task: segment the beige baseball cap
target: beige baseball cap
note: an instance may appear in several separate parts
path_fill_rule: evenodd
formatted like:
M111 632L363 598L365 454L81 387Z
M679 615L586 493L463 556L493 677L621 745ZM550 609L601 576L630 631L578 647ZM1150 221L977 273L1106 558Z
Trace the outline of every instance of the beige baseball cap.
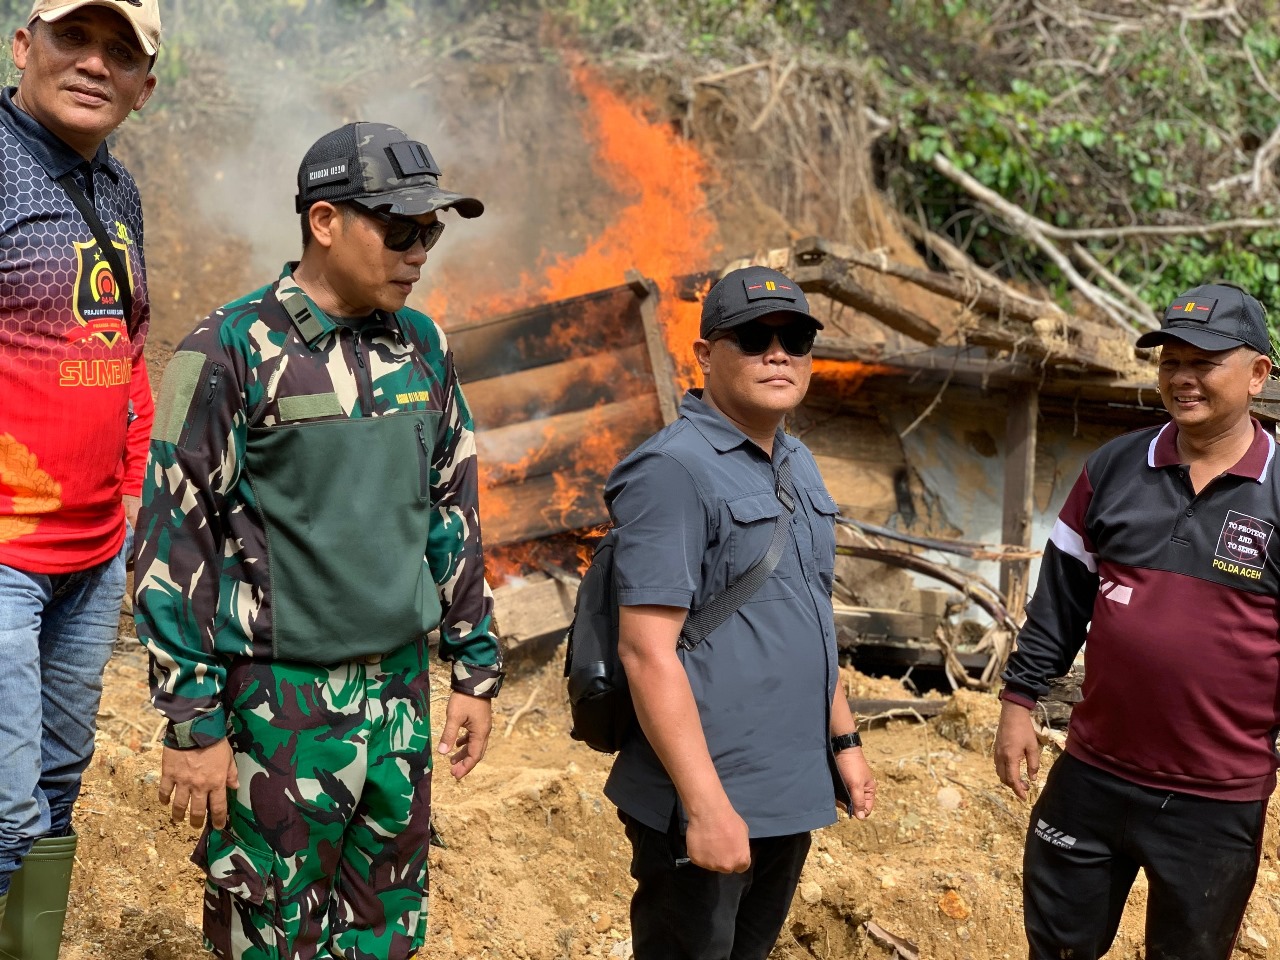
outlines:
M133 28L142 47L148 56L156 55L161 39L161 23L158 0L35 0L28 24L38 17L47 22L53 22L83 7L100 6L113 10L128 20Z

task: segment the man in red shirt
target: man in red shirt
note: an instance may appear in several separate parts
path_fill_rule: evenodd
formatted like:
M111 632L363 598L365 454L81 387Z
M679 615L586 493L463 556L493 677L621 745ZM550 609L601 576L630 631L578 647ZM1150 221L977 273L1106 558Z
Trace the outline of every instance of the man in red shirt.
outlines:
M72 855L71 811L92 752L103 670L113 648L124 587L128 521L136 516L153 410L143 353L149 310L142 245L142 210L135 183L104 143L131 111L144 106L157 82L151 70L161 35L157 0L36 0L26 25L15 32L12 55L22 74L18 87L0 92L0 387L0 663L0 929L0 956L54 957L61 929L50 935L47 916L64 913Z

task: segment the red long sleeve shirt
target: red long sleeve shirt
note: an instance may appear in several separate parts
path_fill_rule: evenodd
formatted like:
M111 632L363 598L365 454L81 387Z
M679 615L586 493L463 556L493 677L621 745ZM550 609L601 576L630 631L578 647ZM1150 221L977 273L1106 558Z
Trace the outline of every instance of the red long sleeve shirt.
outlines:
M58 574L87 569L116 555L126 534L122 496L140 494L154 409L142 350L150 315L145 274L141 201L133 179L104 146L88 162L13 104L10 90L0 92L0 369L0 564L36 573ZM130 275L132 316L126 324L119 284L86 223L56 178L76 170Z

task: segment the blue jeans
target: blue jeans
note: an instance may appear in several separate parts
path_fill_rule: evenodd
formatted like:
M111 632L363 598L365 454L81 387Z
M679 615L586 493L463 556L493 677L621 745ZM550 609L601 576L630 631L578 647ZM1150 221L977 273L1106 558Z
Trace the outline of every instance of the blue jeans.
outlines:
M120 553L113 559L81 572L55 575L35 574L0 565L0 896L8 892L11 879L34 842L44 836L64 836L69 832L73 805L79 794L82 775L93 755L95 723L101 697L103 673L115 644L125 583L125 559L133 541L131 530Z

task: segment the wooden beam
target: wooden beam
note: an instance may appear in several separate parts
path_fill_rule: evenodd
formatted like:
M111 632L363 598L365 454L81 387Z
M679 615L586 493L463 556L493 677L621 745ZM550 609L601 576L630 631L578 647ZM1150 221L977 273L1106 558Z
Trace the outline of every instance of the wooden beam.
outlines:
M636 270L627 270L626 281L640 299L639 310L644 329L647 350L654 383L664 424L669 424L677 420L680 398L676 383L674 368L658 316L659 292L656 284Z
M873 718L880 722L891 719L904 720L928 720L942 715L950 701L939 698L913 698L895 699L873 698L849 698L849 705L860 725ZM1037 714L1046 717L1053 728L1063 728L1067 726L1071 712L1071 704L1042 700L1037 709Z
M494 319L453 329L446 333L463 383L491 378L606 350L615 350L645 341L639 310L640 300L630 285L624 285L577 297L542 305Z
M1030 548L1032 519L1039 395L1034 385L1025 384L1010 388L1006 414L1002 543ZM1021 623L1027 596L1030 560L1003 560L1000 566L1000 591L1011 617Z
M1008 296L998 288L949 274L913 267L859 250L851 245L832 242L818 237L808 237L794 244L795 255L801 264L818 263L831 257L905 281L978 311L1028 324L1043 317L1063 318L1063 312L1056 304Z
M922 613L880 608L858 607L837 603L833 605L838 642L842 646L855 647L863 642L861 638L870 637L930 641L939 622L939 617Z
M661 427L655 396L650 393L614 403L552 417L514 423L505 427L475 433L477 453L485 484L490 487L521 482L528 478L557 472L574 485L585 470L610 470L618 461ZM534 501L529 505L536 509L538 502Z
M942 332L931 321L863 287L849 276L847 262L830 258L815 266L802 266L794 269L792 278L805 292L820 292L832 299L865 313L887 326L912 339L932 346L939 341Z
M465 392L477 430L490 430L538 418L549 417L645 395L653 396L654 389L646 346L638 343L618 350L578 357L497 377L466 383Z
M935 667L942 670L945 663L944 653L936 644L886 640L848 643L842 641L839 648L850 651L854 667L863 670L863 664L880 674L906 670L915 667ZM954 656L972 676L979 676L988 664L990 655L958 652Z

